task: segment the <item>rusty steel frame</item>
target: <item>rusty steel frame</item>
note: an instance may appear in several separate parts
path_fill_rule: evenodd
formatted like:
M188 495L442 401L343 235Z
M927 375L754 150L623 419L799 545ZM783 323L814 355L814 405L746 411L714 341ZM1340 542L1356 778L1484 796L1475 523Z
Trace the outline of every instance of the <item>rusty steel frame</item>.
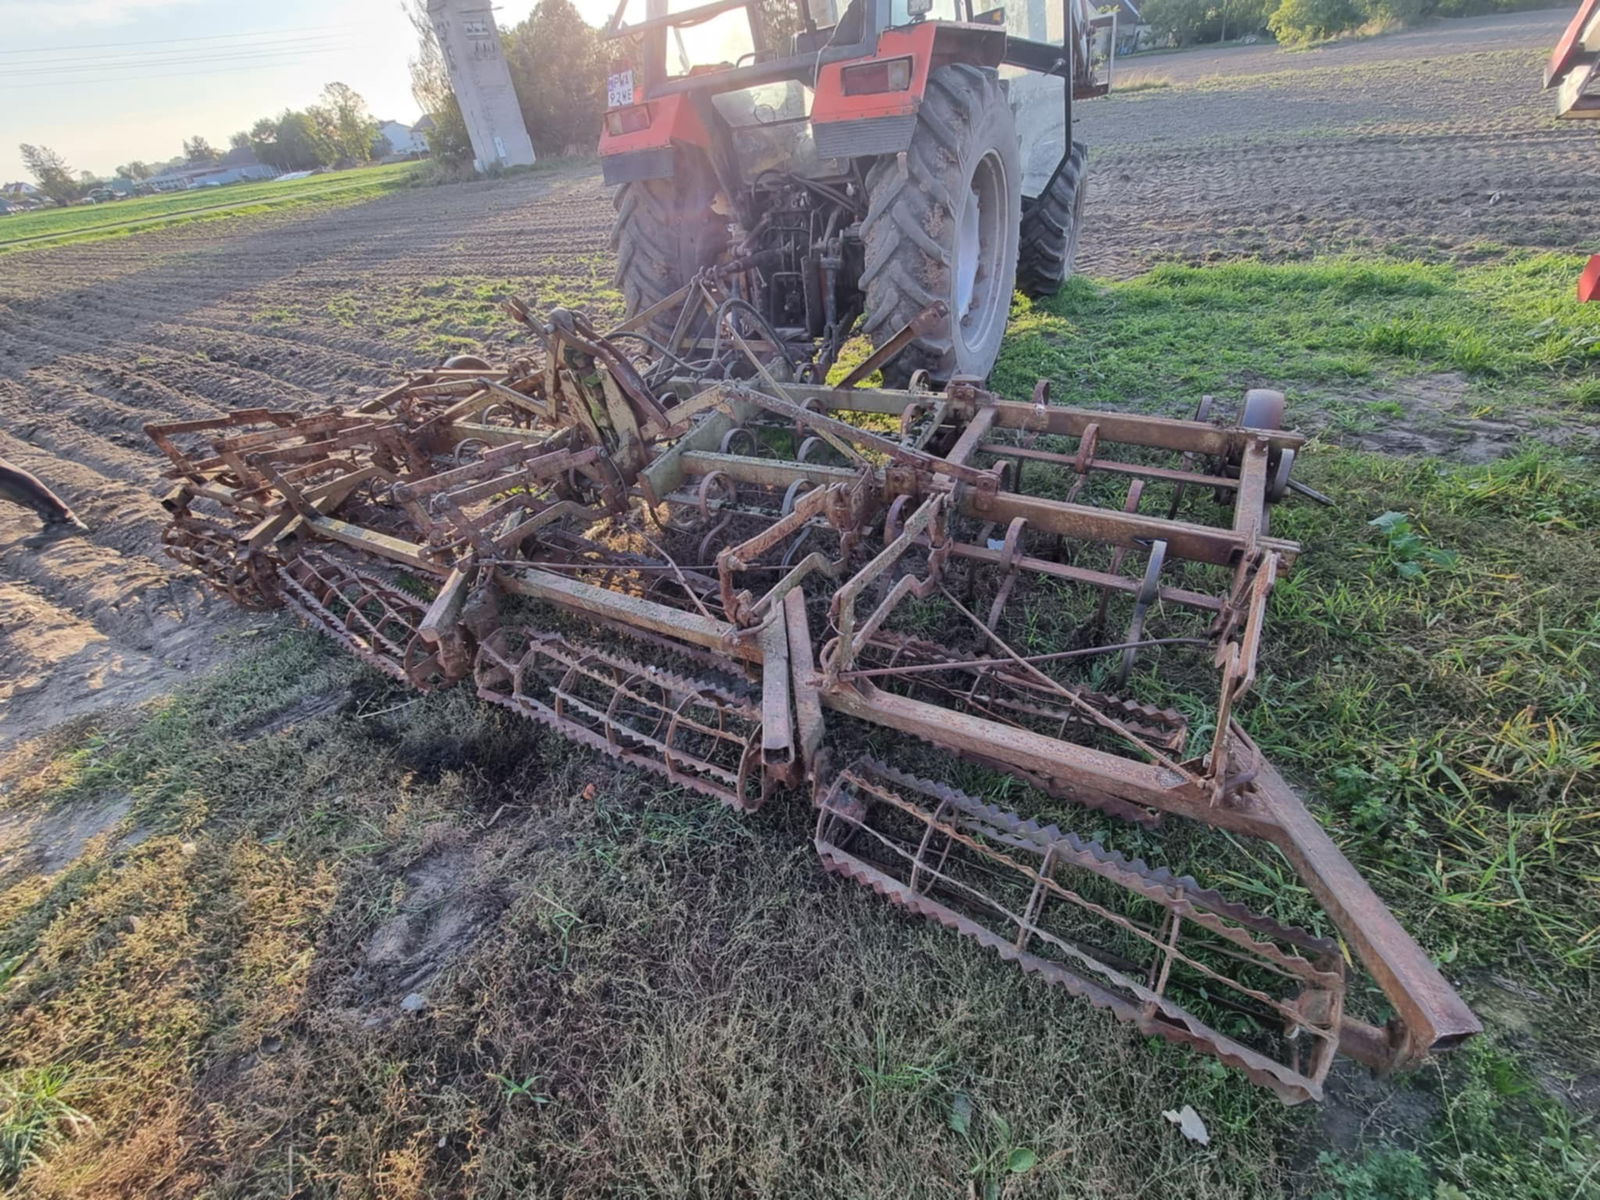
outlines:
M811 791L823 865L990 947L1146 1032L1215 1054L1290 1103L1317 1098L1336 1050L1384 1071L1406 1067L1479 1031L1477 1020L1245 732L1238 713L1255 680L1274 586L1301 550L1269 529L1303 436L1283 430L1059 406L1042 382L1028 404L1005 400L962 378L938 392L805 383L730 318L711 340L715 362L679 376L623 341L560 309L541 325L518 305L512 313L544 338L544 353L492 371L476 364L417 373L356 408L296 414L259 409L148 430L172 463L170 552L247 607L286 606L376 668L422 689L465 683L488 702L746 812L782 792ZM1381 1027L1346 1010L1348 968L1333 943L1241 909L1198 885L870 760L835 769L855 722L894 731L1016 779L1050 797L1152 828L1178 817L1280 850L1393 1011ZM1183 713L1138 699L1142 675L1165 672L1171 657L1214 681L1204 740ZM1261 1044L1222 1033L1174 997L1196 972L1247 1012ZM1072 645L1018 645L1019 622L1089 596ZM571 633L571 620L649 647L642 661ZM1068 918L1099 921L1122 949L1067 930ZM931 638L916 624L930 610L949 627ZM1023 489L1024 469L1050 494ZM1255 411L1282 409L1273 393Z

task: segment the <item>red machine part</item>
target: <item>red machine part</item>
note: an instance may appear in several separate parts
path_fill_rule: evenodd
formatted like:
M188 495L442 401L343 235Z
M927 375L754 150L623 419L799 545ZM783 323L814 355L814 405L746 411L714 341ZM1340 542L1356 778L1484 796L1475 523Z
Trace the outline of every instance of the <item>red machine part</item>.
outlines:
M819 70L812 109L812 122L822 124L866 118L913 114L919 109L931 67L937 23L925 23L904 29L889 30L880 35L876 53L863 58L826 64ZM911 59L908 87L850 94L854 89L847 86L846 72L858 72L872 65L906 57Z
M1572 119L1600 119L1600 0L1584 0L1553 50L1545 70L1544 87L1557 89L1557 117ZM1600 301L1600 255L1593 255L1578 279L1577 294L1579 302Z
M598 152L601 156L618 155L636 151L666 149L677 143L706 147L710 145L710 138L688 95L679 93L653 100L641 99L639 103L609 110L600 137ZM643 113L643 123L633 115Z
M1557 113L1558 117L1600 119L1600 0L1584 0L1553 51L1546 68L1544 87L1557 89Z
M1592 255L1578 281L1578 301L1587 302L1600 300L1600 255Z

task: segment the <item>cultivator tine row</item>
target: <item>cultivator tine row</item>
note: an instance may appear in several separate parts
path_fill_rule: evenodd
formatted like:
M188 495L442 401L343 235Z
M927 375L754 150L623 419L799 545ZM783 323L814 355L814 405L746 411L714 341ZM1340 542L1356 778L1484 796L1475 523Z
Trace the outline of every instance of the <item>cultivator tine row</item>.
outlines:
M168 556L199 573L208 582L243 608L254 611L265 611L281 606L275 573L263 556L253 553L248 545L242 543L236 531L218 522L185 512L176 515L162 533L163 547Z
M1338 1043L1345 988L1343 963L1335 944L1247 911L1188 879L1157 871L1051 826L1042 827L956 791L863 759L844 771L819 795L816 847L826 868L997 952L1001 957L1107 1011L1141 1032L1215 1055L1289 1103L1318 1099ZM1236 1035L1224 1034L1181 1006L1179 996L1202 996L1226 1013Z
M508 626L493 633L481 646L474 674L479 695L586 745L744 811L755 811L764 799L760 774L761 712L747 699L715 683L693 680L598 649Z
M441 668L435 648L422 637L420 630L428 608L414 597L369 574L360 572L325 553L310 550L297 556L280 575L285 602L311 627L329 636L360 659L394 679L428 691L436 684Z
M174 464L167 549L245 607L287 606L385 675L424 690L470 680L478 696L611 757L748 813L778 792L812 788L824 864L950 926L1149 1033L1217 1056L1291 1103L1317 1097L1335 1049L1384 1070L1407 1066L1476 1032L1479 1024L1246 735L1237 718L1253 687L1273 588L1300 550L1267 530L1303 437L1281 430L1282 395L1251 391L1235 425L1060 407L1042 382L1029 404L1007 401L962 378L937 391L825 386L816 366L787 360L715 278L693 280L665 354L648 334L603 335L578 313L513 314L544 337L543 354L498 371L474 361L416 374L358 407L295 415L262 409L150 430ZM1174 818L1278 847L1394 1010L1381 1029L1344 1011L1345 965L1331 943L1237 907L1197 885L971 798L864 761L835 777L828 763L856 758L867 730L922 742L928 766L956 757L1056 798L1152 829ZM642 643L642 663L587 640L576 626ZM1203 862L1203 839L1175 841Z

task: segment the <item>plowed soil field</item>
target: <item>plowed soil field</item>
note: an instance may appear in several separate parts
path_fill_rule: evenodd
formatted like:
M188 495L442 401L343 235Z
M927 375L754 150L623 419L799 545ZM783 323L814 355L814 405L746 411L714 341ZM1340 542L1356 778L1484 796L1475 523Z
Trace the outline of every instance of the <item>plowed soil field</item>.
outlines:
M240 406L308 407L386 383L397 368L435 362L453 350L502 340L512 327L495 312L495 297L516 292L540 307L575 302L615 311L606 246L612 208L595 166L578 165L507 180L417 189L335 212L242 218L97 243L0 255L0 454L55 486L91 526L92 534L32 550L33 515L0 508L0 745L85 710L169 690L223 656L257 627L161 555L161 464L141 431L144 423L202 417ZM1295 55L1264 46L1135 58L1119 80L1138 89L1081 108L1083 136L1095 149L1080 269L1123 277L1162 257L1200 261L1246 254L1278 257L1382 245L1436 252L1486 242L1568 250L1594 239L1600 140L1594 129L1557 126L1538 87L1540 62L1567 19L1563 10L1437 24L1424 30Z

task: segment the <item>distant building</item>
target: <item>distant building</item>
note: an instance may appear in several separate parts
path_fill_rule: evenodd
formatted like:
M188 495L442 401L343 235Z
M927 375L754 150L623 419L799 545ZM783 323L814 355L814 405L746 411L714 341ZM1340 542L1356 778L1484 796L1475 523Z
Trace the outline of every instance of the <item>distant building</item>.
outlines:
M409 126L397 121L379 121L379 135L388 141L390 149L388 157L392 159L404 159L427 154L430 150L420 121L417 126Z
M513 86L491 7L483 0L428 0L428 12L442 50L452 89L460 104L479 171L494 165L510 166L531 165L536 158Z
M24 198L36 196L39 189L33 184L23 181L18 181L0 185L0 196L12 198Z
M189 168L165 172L142 181L141 187L160 192L189 190L200 187L225 185L239 182L269 180L277 177L278 173L273 167L257 162L238 165L218 165Z

